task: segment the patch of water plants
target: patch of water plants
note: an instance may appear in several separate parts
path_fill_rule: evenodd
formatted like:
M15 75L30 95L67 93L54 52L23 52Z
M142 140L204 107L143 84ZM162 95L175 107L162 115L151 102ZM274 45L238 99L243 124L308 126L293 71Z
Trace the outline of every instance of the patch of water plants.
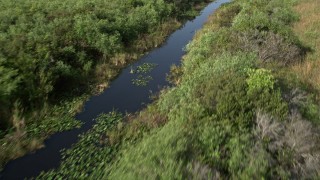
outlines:
M145 74L151 72L157 65L158 67L158 64L152 63L143 63L143 64L137 67L136 70L130 71L133 73L141 74Z
M136 85L137 86L147 86L147 85L153 78L149 75L145 75L150 72L158 65L154 63L143 63L143 64L139 66L135 69L131 69L130 73L135 74L138 76L132 80L132 84Z
M76 128L80 128L83 123L80 121L74 118L75 113L79 112L82 106L82 102L88 97L86 96L81 96L81 97L68 101L62 103L53 107L49 107L45 105L41 111L37 111L30 115L34 119L32 122L28 122L25 118L21 117L20 107L17 105L15 112L14 127L13 127L5 131L4 130L2 136L0 133L0 169L4 166L6 162L11 159L15 159L30 151L34 151L39 148L43 147L42 142L43 144L44 139L56 132L60 132L70 130Z
M148 83L152 80L154 79L150 76L148 76L138 75L137 78L132 80L132 83L137 86L147 86Z
M119 144L111 144L107 133L116 128L118 124L123 118L122 114L115 112L111 112L107 114L103 114L99 115L97 119L95 124L92 129L85 133L80 135L80 140L70 149L62 151L62 156L63 162L59 169L46 172L42 172L36 179L62 179L68 177L72 179L85 178L100 179L98 178L102 176L97 173L104 172L106 165L110 163L116 155L118 151Z

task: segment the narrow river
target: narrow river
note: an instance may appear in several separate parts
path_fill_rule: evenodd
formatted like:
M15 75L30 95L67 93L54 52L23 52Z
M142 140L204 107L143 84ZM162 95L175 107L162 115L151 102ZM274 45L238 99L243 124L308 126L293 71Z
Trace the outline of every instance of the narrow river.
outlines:
M91 128L94 123L93 119L102 113L107 113L113 110L121 112L135 112L144 108L147 104L151 102L150 95L158 92L162 88L169 85L166 79L166 75L170 70L170 66L174 64L180 64L180 61L185 52L183 50L186 45L191 41L196 31L200 29L206 21L209 15L213 13L222 4L230 0L217 0L202 10L201 14L191 21L187 21L184 26L170 35L164 44L160 47L155 49L148 54L142 57L140 60L124 69L121 73L102 94L92 97L85 103L83 111L75 116L76 118L86 123L79 129L58 133L53 135L45 141L45 147L35 152L12 161L7 164L0 175L0 179L21 179L35 177L42 171L46 171L59 166L61 161L61 150L69 148L77 141L79 134L85 132ZM132 84L132 79L136 78L134 74L130 73L131 69L143 64L144 63L154 63L158 65L148 74L154 79L149 82L147 86L142 87L136 86Z

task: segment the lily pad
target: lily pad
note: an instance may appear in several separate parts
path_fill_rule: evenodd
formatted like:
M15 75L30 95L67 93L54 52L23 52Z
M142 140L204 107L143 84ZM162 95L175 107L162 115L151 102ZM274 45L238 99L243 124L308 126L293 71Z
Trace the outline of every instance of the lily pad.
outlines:
M152 80L154 79L150 76L148 76L138 75L138 76L137 78L132 80L132 83L137 86L147 86L148 83Z

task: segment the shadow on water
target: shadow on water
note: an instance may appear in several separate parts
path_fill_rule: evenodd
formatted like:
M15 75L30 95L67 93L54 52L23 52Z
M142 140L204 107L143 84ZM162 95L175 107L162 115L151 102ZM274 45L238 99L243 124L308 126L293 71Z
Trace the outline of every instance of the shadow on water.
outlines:
M0 179L20 179L33 177L38 175L41 171L45 171L59 167L61 160L61 155L60 151L71 147L73 143L77 142L79 134L85 132L91 128L94 123L93 119L102 113L107 113L115 109L121 112L135 112L144 108L147 104L151 102L150 97L151 93L159 92L162 87L168 86L165 75L169 73L171 64L179 64L181 59L184 54L183 48L191 41L196 31L200 29L206 21L209 15L215 11L220 5L230 0L217 0L206 7L194 20L186 22L184 26L170 35L165 43L159 48L155 49L135 63L123 70L119 76L111 83L110 88L106 89L102 94L92 97L85 103L83 111L75 116L76 118L86 123L79 129L58 133L53 135L45 141L45 148L12 161L8 163L0 175ZM132 82L134 75L130 73L131 68L136 68L144 63L154 63L159 65L148 74L153 78L145 87L134 86Z

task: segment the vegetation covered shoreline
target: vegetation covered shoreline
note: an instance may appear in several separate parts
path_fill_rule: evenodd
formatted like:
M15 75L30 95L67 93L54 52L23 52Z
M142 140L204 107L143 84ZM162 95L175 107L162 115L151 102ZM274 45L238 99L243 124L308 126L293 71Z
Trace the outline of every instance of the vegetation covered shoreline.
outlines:
M320 7L316 0L302 0L298 2L293 0L236 0L221 7L209 20L203 30L199 31L194 40L187 46L187 54L183 59L181 68L174 66L169 78L176 86L162 91L157 100L144 110L133 115L122 115L115 112L101 115L93 129L82 135L81 141L65 152L64 160L60 168L40 174L39 178L82 178L129 179L306 179L316 179L320 177L320 133L319 128L320 120L319 95L320 91L318 78L320 73L314 65L320 62L318 42L320 37L315 35L319 33L319 19L313 19L308 23L303 21L307 17L318 17ZM300 27L294 31L292 27Z
M48 2L30 0L26 1L4 1L1 7L0 20L0 116L0 168L9 160L16 158L41 147L44 139L53 133L70 129L81 126L81 123L72 117L81 110L82 105L88 97L94 93L98 93L105 89L110 81L128 64L139 58L150 49L159 46L172 31L180 27L183 21L196 15L204 4L211 2L204 0L186 0L180 1L160 0L102 1L86 2L70 0L66 1L52 1Z

